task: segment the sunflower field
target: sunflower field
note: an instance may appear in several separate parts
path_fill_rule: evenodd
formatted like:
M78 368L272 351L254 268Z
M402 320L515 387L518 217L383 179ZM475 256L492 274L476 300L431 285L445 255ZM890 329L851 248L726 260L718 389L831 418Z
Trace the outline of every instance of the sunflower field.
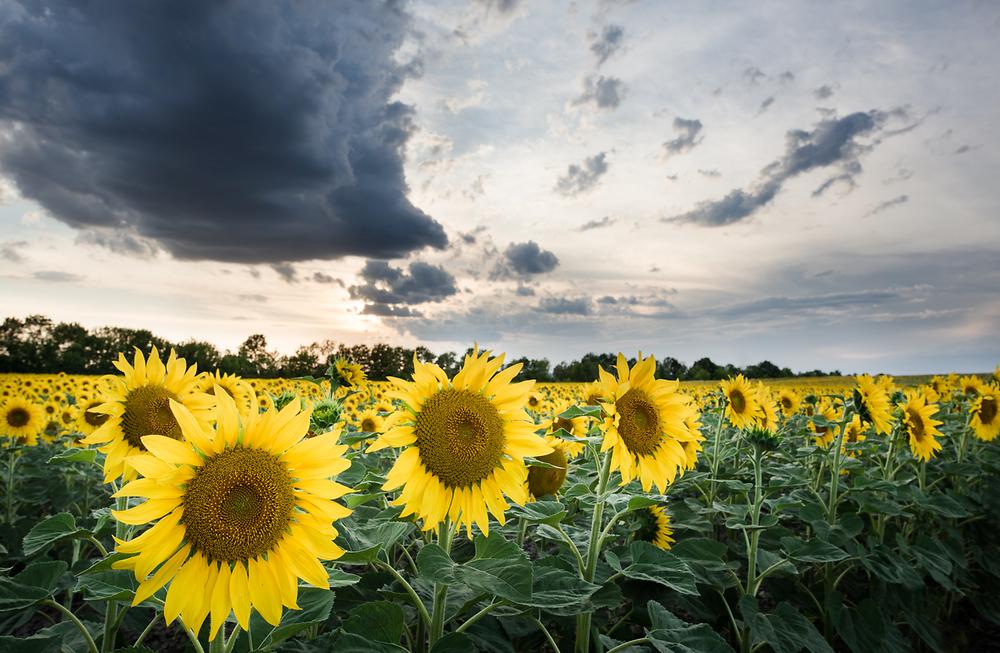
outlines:
M197 370L175 355L152 351L119 356L115 376L1 375L0 652L235 651L625 652L1000 651L1000 457L998 453L1000 374L903 379L864 376L753 382L739 376L715 384L657 380L653 357L624 358L589 384L514 382L521 365L504 366L504 357L473 350L451 378L436 365L415 360L411 377L370 383L359 366L340 359L323 378L249 379Z

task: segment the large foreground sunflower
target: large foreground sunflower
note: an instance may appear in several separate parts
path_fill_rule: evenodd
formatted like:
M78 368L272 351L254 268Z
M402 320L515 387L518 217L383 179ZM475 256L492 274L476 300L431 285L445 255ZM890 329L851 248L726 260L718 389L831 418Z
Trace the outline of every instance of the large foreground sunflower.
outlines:
M390 396L403 402L406 408L367 450L374 451L389 447L403 447L402 451L387 475L384 490L402 489L394 504L403 506L402 516L413 514L423 521L423 530L432 529L447 519L464 525L471 536L473 522L488 535L490 513L503 525L508 504L504 495L520 505L528 501L526 456L542 456L553 451L534 431L536 427L525 411L525 406L534 381L511 383L523 365L516 364L500 371L504 357L490 358L490 353L477 350L465 357L461 370L450 380L439 366L414 359L413 381L390 377L394 389Z
M21 397L13 396L5 401L0 409L0 436L7 436L29 446L34 446L37 442L38 436L48 423L41 407Z
M637 477L647 493L654 484L662 492L687 465L687 456L682 443L699 440L702 435L695 429L689 428L688 421L698 415L689 397L678 392L679 382L654 378L656 359L652 356L640 360L630 369L626 358L619 352L617 363L617 378L599 367L599 378L604 398L603 408L605 415L602 451L611 451L611 468L620 471L623 486Z
M125 460L129 457L146 451L143 438L148 435L159 435L180 440L181 428L170 407L170 401L176 401L188 408L203 426L208 423L215 397L199 391L196 364L188 368L172 349L165 366L154 346L147 360L137 348L132 366L122 353L114 364L122 373L122 377L110 377L105 395L106 402L99 406L84 410L84 417L89 413L106 415L107 419L82 441L87 444L99 444L99 450L106 455L104 463L105 483L120 477L127 481L135 477L135 472Z
M915 457L925 462L934 456L936 451L940 450L942 446L934 437L942 434L937 428L943 422L933 419L934 414L938 411L938 406L934 404L928 404L923 392L917 391L907 396L907 402L902 405L902 415L909 437L910 448Z
M118 520L133 526L157 522L131 541L118 541L117 552L135 555L115 564L116 568L132 569L140 582L132 605L140 604L170 581L163 610L168 625L180 615L186 625L197 633L211 613L210 639L214 639L231 611L242 629L248 629L251 607L273 626L279 625L283 606L296 610L299 578L315 586L328 589L328 573L319 560L338 558L344 551L333 542L338 534L332 523L352 512L333 501L352 490L329 479L351 466L343 456L346 447L338 444L339 430L306 440L310 412L300 412L298 402L289 403L283 410L250 415L242 424L235 402L220 389L216 426L207 430L188 408L171 399L170 408L182 434L178 439L157 435L144 436L143 443L148 453L132 457L129 462L143 477L126 484L115 496L136 496L148 499L135 507L113 513Z
M731 424L736 428L740 429L752 426L759 410L756 394L752 387L741 373L734 378L720 382L720 386L725 396L726 402L725 413Z
M876 381L869 374L856 377L857 386L853 395L855 407L863 422L874 425L876 433L887 434L892 430L892 418L890 398L885 388L887 384Z
M978 439L985 441L992 441L1000 432L1000 412L998 412L998 398L1000 398L1000 391L994 386L986 386L983 390L971 408L971 417L970 426Z

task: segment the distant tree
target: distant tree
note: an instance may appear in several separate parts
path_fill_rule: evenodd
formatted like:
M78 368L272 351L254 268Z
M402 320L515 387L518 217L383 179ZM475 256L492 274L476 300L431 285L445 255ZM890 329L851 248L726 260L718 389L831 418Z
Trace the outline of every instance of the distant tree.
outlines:
M187 365L197 364L198 371L214 371L219 365L221 357L220 353L214 345L208 342L194 340L190 340L183 343L177 344L174 348L178 357L185 359Z
M458 357L454 352L444 352L435 358L435 364L439 366L449 377L453 377L460 370L461 362Z
M534 359L523 357L509 362L507 366L521 363L523 367L514 380L519 381L532 379L541 382L552 381L552 375L550 372L550 363L548 359Z
M244 375L248 376L267 377L273 374L276 367L277 355L268 351L266 337L261 334L252 334L239 346L238 355L245 363L246 371Z
M665 357L657 364L657 377L672 380L680 379L684 377L688 369L686 365L680 361L672 357Z
M708 357L704 357L695 361L687 371L685 378L689 380L710 380L722 378L723 374L725 370L717 365Z

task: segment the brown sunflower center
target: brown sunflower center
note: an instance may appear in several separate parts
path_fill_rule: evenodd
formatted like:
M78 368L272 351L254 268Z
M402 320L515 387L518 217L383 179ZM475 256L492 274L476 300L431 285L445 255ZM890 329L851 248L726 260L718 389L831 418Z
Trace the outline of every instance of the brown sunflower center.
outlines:
M920 413L915 409L908 407L906 411L907 424L909 432L917 441L921 441L926 437L926 433L923 419Z
M782 397L780 400L783 409L787 411L791 409L793 405L793 401L787 397Z
M195 550L199 551L212 561L244 561L264 554L273 549L289 529L295 504L292 481L286 468L273 454L259 449L235 448L216 455L206 460L189 483L184 499L182 522L185 526L187 539Z
M6 413L6 421L9 426L15 428L19 428L27 425L30 421L30 413L25 409L21 407L14 407Z
M746 409L746 399L741 390L732 390L728 397L732 410L736 414L742 414Z
M649 455L654 453L662 441L662 434L660 426L658 411L645 392L634 388L629 390L616 401L616 410L620 417L618 427L618 431L628 450L635 454L642 455Z
M482 395L463 390L448 388L438 392L428 399L416 417L415 428L420 459L424 466L450 488L469 486L488 477L500 464L505 444L503 419L494 405Z
M568 462L567 458L560 448L554 447L551 453L538 457L539 461L555 466L557 469L534 466L528 467L528 488L532 496L537 497L548 495L555 495L562 486L566 478L568 469Z
M573 433L574 426L572 420L564 418L556 418L553 423L552 430L555 431L562 429L569 433Z
M105 423L108 420L109 416L105 414L94 412L92 409L100 405L102 402L91 402L84 410L84 419L87 424L93 427L99 427Z
M145 450L140 439L147 435L160 435L176 439L181 439L181 430L170 409L169 400L176 399L176 395L163 386L157 385L146 385L131 390L125 399L125 408L122 417L122 429L126 440L134 447Z
M995 397L983 397L980 404L979 415L980 422L985 425L989 425L993 423L994 419L997 417L998 409L997 401Z
M375 419L369 416L364 418L361 423L361 431L366 432L373 433L378 430L378 425Z

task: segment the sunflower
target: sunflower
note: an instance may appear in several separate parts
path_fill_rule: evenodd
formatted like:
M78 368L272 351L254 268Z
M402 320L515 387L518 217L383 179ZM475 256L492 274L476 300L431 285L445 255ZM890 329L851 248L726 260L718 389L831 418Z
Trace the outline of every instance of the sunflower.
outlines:
M601 393L601 387L598 381L589 383L583 388L582 395L583 402L587 405L594 406L600 405Z
M789 388L784 388L779 392L778 399L778 403L781 408L782 414L787 418L797 413L801 405L801 398L795 391Z
M818 424L815 419L811 419L808 423L809 430L816 434L814 440L815 447L826 448L833 442L833 433L831 427L826 424ZM834 422L838 421L840 417L837 411L828 399L823 399L815 408L815 414L822 417L828 422Z
M423 530L432 529L447 519L464 525L471 537L473 522L488 535L490 512L503 526L508 505L503 495L522 505L528 500L526 456L542 456L553 451L534 431L535 425L524 410L534 381L511 383L523 365L516 364L502 370L504 355L491 359L489 351L480 354L477 349L465 357L461 370L450 380L439 366L414 359L412 382L390 376L394 389L390 396L402 401L405 406L393 424L367 450L374 451L389 447L403 447L402 451L388 474L383 490L403 489L392 504L403 506L402 516L414 514L423 521Z
M970 425L978 439L985 441L992 441L1000 432L1000 414L998 414L998 398L1000 398L1000 390L994 386L986 386L970 410L972 414Z
M862 421L874 425L876 433L887 434L892 430L892 422L891 403L883 382L873 380L869 374L856 377L857 386L853 394L854 404Z
M121 477L128 481L135 477L135 472L126 460L129 456L145 452L143 437L149 435L160 435L175 439L181 438L181 428L170 408L170 401L175 400L189 408L200 422L207 423L216 397L199 392L196 365L188 367L172 349L165 366L154 346L147 360L137 348L132 366L122 353L114 364L122 373L122 377L111 377L106 402L88 411L108 416L107 420L82 441L86 444L98 444L100 451L106 454L104 462L105 483Z
M546 426L546 432L554 432L561 429L576 437L586 437L588 429L587 417L562 418L559 415L573 406L573 403L569 401L564 401L554 410L551 420L542 423Z
M941 444L934 438L942 434L936 427L943 423L932 418L938 410L938 406L934 404L928 404L923 393L917 391L907 395L907 402L901 406L902 415L908 432L910 447L915 457L923 461L927 461L934 456L936 451L941 450Z
M339 358L334 362L334 367L336 374L344 385L350 387L356 387L365 385L367 381L365 373L359 364L350 362L344 358Z
M375 408L370 408L360 412L355 421L359 431L370 433L377 433L381 432L383 428L384 418L379 414Z
M97 408L105 403L105 399L103 398L88 399L81 401L78 405L78 411L76 415L76 426L79 432L85 435L90 435L110 419L108 415L95 412Z
M684 419L685 426L691 434L693 439L681 441L681 445L684 451L685 457L685 463L681 472L695 469L698 453L702 450L702 443L703 437L701 433L701 424L699 420L699 416L697 414L693 416L689 416Z
M648 514L649 526L645 529L647 537L656 547L665 550L671 549L671 544L675 542L672 536L673 530L670 525L670 515L663 506L648 506Z
M568 471L569 459L577 454L570 454L572 445L577 445L581 450L584 443L576 443L553 436L545 436L545 442L552 448L552 452L538 457L539 461L555 467L528 466L527 482L528 492L532 500L548 495L555 496L565 481Z
M977 376L969 375L962 377L959 381L959 388L961 393L967 398L974 399L980 395L987 385Z
M21 397L13 396L5 401L0 409L0 435L5 435L25 445L32 446L37 444L38 436L47 424L47 420L41 407Z
M126 484L115 496L145 497L147 501L126 510L112 511L117 520L132 525L155 524L130 541L117 540L119 554L136 554L115 564L115 568L132 570L140 583L132 605L140 604L169 582L163 616L169 625L181 614L185 624L197 633L208 615L212 614L209 639L213 641L231 611L241 628L248 630L251 607L273 626L279 625L283 606L297 610L298 579L320 588L328 588L328 573L319 560L337 559L344 551L333 542L339 534L331 523L352 513L334 501L352 490L329 479L349 468L350 462L343 457L347 447L338 444L339 430L306 441L310 414L293 401L283 410L250 415L243 421L232 398L219 391L215 428L207 427L185 406L171 399L169 406L181 432L178 439L153 434L141 438L147 453L131 457L129 462L143 477Z
M600 367L599 375L604 397L603 409L605 414L602 451L611 451L611 467L620 471L623 486L637 477L647 493L654 484L663 492L674 479L679 471L687 466L687 457L682 442L701 439L700 432L692 431L686 423L686 419L697 418L697 412L689 397L679 392L679 382L654 378L656 359L651 356L643 360L641 354L631 370L625 357L619 352L617 363L617 378Z
M741 429L751 425L756 417L759 409L754 391L743 375L739 374L733 379L723 381L719 384L726 398L726 414L731 424L736 428Z
M993 383L1000 385L1000 365L997 365L994 370L992 374Z
M852 416L851 422L846 423L843 441L843 446L845 449L848 444L853 445L862 442L866 439L866 426L858 414ZM849 456L854 454L849 452Z
M217 370L213 374L209 372L204 372L199 384L199 390L210 395L214 394L217 388L226 392L235 402L242 416L246 417L253 407L257 404L255 391L250 385L234 374L222 374Z
M776 409L776 405L769 389L765 386L763 382L758 381L755 388L754 388L759 409L754 423L754 427L768 432L776 432L778 428L778 413Z

